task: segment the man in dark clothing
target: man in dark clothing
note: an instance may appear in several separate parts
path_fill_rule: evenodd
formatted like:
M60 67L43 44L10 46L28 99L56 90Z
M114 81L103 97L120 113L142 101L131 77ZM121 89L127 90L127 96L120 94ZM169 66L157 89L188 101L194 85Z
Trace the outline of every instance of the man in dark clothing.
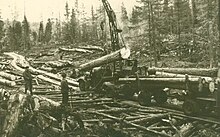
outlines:
M66 74L64 73L61 74L62 78L61 85L62 101L62 105L67 106L68 106L68 102L69 94L68 96L69 90L69 88L68 83L66 79Z
M29 66L26 66L25 69L24 73L23 71L23 76L25 84L25 95L27 92L27 90L29 90L31 95L33 95L32 90L32 80L33 78L29 69Z

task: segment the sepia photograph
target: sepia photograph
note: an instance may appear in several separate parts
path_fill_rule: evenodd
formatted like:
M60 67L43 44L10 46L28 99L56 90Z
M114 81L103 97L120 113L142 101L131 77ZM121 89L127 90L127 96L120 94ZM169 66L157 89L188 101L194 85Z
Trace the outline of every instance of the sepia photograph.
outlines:
M220 137L220 0L0 0L0 137Z

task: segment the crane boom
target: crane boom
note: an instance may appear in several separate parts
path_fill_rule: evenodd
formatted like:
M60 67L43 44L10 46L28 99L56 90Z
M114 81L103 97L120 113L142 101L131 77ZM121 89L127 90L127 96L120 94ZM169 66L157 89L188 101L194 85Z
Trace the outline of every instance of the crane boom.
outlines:
M106 12L109 19L110 34L111 38L111 42L112 50L115 51L120 49L119 42L119 37L118 33L122 31L123 30L119 30L117 27L117 24L115 12L114 12L109 3L107 0L102 0L102 2Z

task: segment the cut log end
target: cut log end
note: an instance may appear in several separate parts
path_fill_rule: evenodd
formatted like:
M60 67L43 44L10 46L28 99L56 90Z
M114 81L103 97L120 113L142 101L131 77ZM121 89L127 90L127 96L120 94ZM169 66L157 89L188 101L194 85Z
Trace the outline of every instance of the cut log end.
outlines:
M130 49L127 47L123 48L120 50L121 57L124 59L128 59L130 56Z

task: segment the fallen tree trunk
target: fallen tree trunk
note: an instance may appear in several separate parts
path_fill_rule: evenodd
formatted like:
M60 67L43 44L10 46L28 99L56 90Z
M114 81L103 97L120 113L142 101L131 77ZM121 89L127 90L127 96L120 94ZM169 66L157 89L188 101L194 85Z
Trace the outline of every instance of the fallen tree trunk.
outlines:
M17 62L19 62L23 64L23 66L28 65L29 65L28 63L23 56L17 54L12 52L8 52L10 53L3 53L5 54L14 58L14 59L11 63L12 66L16 69L20 71L21 73L24 72L24 69L18 66L17 67ZM47 76L56 80L61 81L62 78L60 78L62 77L55 74L51 73L41 70L36 69L31 67L28 68L32 71L32 72ZM73 86L76 87L78 87L79 84L78 83L75 79L67 78L68 83Z
M198 89L200 78L188 78L188 80L185 79L187 78L140 78L139 77L140 85L143 89L148 88L169 88L182 89L186 89L186 83L188 83L191 89ZM136 78L119 78L119 80L118 80L120 83L135 82L138 80ZM209 79L207 79L206 82L213 82Z
M51 111L60 106L60 104L49 99L42 97L34 95L35 96L28 96L24 94L20 94L18 93L10 96L8 103L7 102L8 107L7 109L8 111L5 117L5 119L3 125L3 130L1 131L5 131L0 135L3 137L10 137L19 136L20 132L22 134L26 132L31 136L32 132L31 131L24 131L22 132L21 132L24 126L27 127L23 129L27 129L29 125L27 123L30 119L25 118L26 116L31 115L36 118L38 118L34 120L37 120L37 124L40 124L40 128L39 125L35 125L34 131L33 132L37 132L38 134L42 133L37 128L47 129L51 122L55 121L57 120L46 113L50 110ZM34 116L35 113L41 110L46 110L44 115L42 112ZM47 118L42 118L45 117Z
M0 72L0 76L7 79L12 80L12 81L17 79L19 78L14 75L1 71Z
M35 59L45 56L54 56L54 53L41 53L35 57Z
M91 50L95 50L99 51L104 52L104 49L100 47L96 46L88 45L84 46L81 46L78 48Z
M114 120L120 123L124 123L125 124L136 128L140 130L144 131L153 135L160 136L170 137L171 136L165 133L152 130L150 130L150 129L140 125L130 122L126 120L121 119L113 116L102 113L96 112L94 114L100 115Z
M37 78L41 79L50 83L54 84L58 86L62 85L61 84L59 81L48 78L42 75L38 75ZM80 89L78 87L72 86L70 85L69 87L73 89L78 91Z
M150 117L148 117L137 119L130 122L135 123L142 123L142 122L146 123L149 122L147 123L157 120L161 120L163 118L168 117L168 113L164 113L166 114L151 114Z
M17 84L13 81L7 80L2 77L0 77L0 84L3 85L11 87L13 87Z
M156 73L156 77L172 78L183 78L187 76L184 74L178 74L165 72L157 71ZM204 78L208 80L211 80L213 78L209 77L202 76L192 75L188 75L189 78L200 78L198 77Z
M92 69L92 68L100 66L106 64L119 60L123 59L127 59L130 55L130 49L128 48L123 48L123 49L116 51L107 55L101 57L97 59L91 61L87 63L83 64L79 66L79 70L83 71L86 70Z
M22 94L15 94L11 96L10 97L8 105L8 114L6 116L5 121L4 119L3 130L1 131L4 131L2 135L2 137L11 137L16 136L19 124L19 120L22 115L23 111L24 111L23 108L27 99L26 100L26 95Z
M216 68L211 69L195 68L149 68L148 71L157 70L155 71L165 72L179 74L184 74L193 75L202 76L213 77L217 77L217 75L218 69Z
M89 53L94 53L92 51L84 49L76 48L66 49L68 48L59 48L59 51L72 52L76 52Z

